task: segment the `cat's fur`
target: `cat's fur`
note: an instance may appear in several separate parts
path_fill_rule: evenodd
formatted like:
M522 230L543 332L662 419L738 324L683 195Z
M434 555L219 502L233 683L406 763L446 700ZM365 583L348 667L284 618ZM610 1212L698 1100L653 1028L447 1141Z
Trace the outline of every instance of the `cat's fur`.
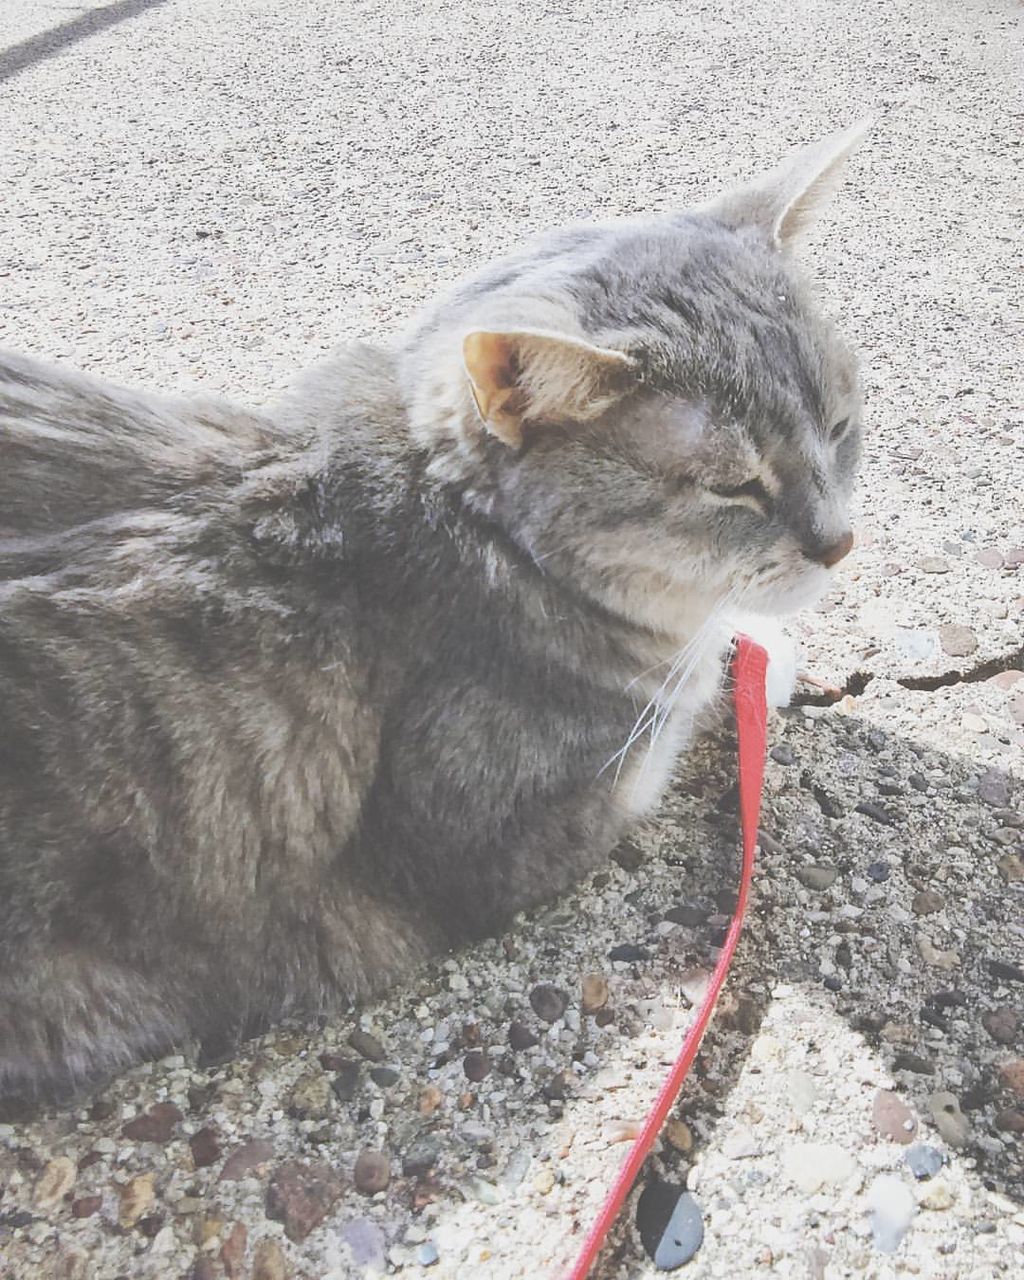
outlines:
M657 800L677 753L721 684L733 606L777 615L816 598L847 545L845 509L858 455L858 405L853 365L796 280L786 249L859 136L853 131L806 150L760 182L693 213L557 234L475 277L428 313L395 354L359 345L308 377L267 413L132 394L10 355L0 361L0 1093L33 1092L85 1081L170 1045L368 996L421 960L559 892L604 858L631 822Z

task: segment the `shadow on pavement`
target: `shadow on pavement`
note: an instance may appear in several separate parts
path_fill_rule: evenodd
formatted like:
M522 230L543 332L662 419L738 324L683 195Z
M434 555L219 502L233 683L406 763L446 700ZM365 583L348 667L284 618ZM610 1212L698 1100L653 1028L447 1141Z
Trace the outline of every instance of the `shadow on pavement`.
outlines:
M163 4L166 0L117 0L117 2L91 10L59 26L31 37L0 52L0 83L37 64L58 55L75 43L101 32L121 22L132 18L150 8Z

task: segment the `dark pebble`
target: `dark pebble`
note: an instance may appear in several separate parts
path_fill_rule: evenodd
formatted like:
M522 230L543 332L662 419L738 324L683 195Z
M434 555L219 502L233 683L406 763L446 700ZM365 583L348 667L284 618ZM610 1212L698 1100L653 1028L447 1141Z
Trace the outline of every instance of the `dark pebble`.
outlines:
M348 1102L352 1100L359 1086L360 1074L360 1064L354 1060L342 1060L337 1074L331 1084L332 1090L340 1102Z
M102 1098L95 1101L89 1109L89 1118L94 1121L104 1121L110 1119L114 1114L116 1110L115 1104L111 1100Z
M373 1036L360 1028L356 1028L350 1033L347 1043L363 1057L374 1062L383 1062L385 1055L384 1050L380 1042Z
M198 1168L209 1167L218 1161L221 1155L221 1148L217 1131L211 1127L203 1127L189 1138L189 1142L194 1166Z
M1013 1108L1009 1108L999 1112L994 1119L994 1127L1003 1132L1018 1134L1024 1133L1024 1112Z
M887 862L881 861L870 864L866 869L866 874L869 879L876 883L881 883L889 879L891 872L890 866Z
M954 989L945 989L937 992L932 995L929 1002L939 1008L949 1008L953 1007L960 1008L966 1007L968 1003L968 998L965 992Z
M256 1139L236 1147L226 1161L219 1176L219 1181L235 1181L246 1177L260 1166L269 1163L274 1154L274 1148L270 1140Z
M0 1226L8 1228L12 1230L17 1230L29 1225L35 1220L34 1216L29 1212L25 1211L15 1211L2 1214L0 1214Z
M924 889L915 894L912 901L912 911L918 915L930 915L942 910L945 906L945 900L941 894L934 890Z
M925 792L929 789L929 784L926 778L922 775L918 773L914 773L910 775L908 780L911 787L920 792Z
M161 1214L153 1214L142 1218L137 1225L137 1229L141 1235L149 1239L153 1239L159 1232L165 1221L165 1215Z
M1015 1011L1008 1006L1003 1006L991 1011L984 1013L981 1019L983 1027L992 1039L1003 1045L1010 1045L1015 1042L1019 1028L1019 1019Z
M631 841L627 840L620 844L611 854L611 859L624 870L628 872L635 872L641 865L643 861L643 855L639 848Z
M608 954L609 960L626 962L645 961L650 959L650 953L646 948L633 944L622 944L612 948Z
M98 1195L80 1197L71 1203L71 1215L76 1218L87 1218L98 1212L102 1205L102 1196Z
M733 815L739 813L739 795L737 783L732 783L721 795L716 803L716 809L721 813Z
M1021 966L995 959L987 960L987 968L992 976L1000 980L1024 983L1024 970Z
M899 782L878 782L877 789L880 794L887 797L896 797L904 794L905 788Z
M400 1078L399 1072L393 1068L380 1066L370 1068L369 1075L372 1081L382 1088L387 1088L396 1084Z
M670 1271L678 1268L690 1260L700 1248L704 1237L703 1217L700 1206L691 1193L669 1183L652 1182L644 1190L637 1204L636 1221L644 1249L659 1270Z
M877 753L885 749L887 745L887 737L881 730L872 730L867 734L866 739L868 745L873 751Z
M706 921L710 913L708 909L702 908L694 904L681 904L666 911L663 918L668 921L689 927L697 927Z
M943 1153L938 1149L926 1143L915 1143L908 1147L905 1153L905 1159L915 1178L920 1181L926 1180L934 1176L943 1167L944 1161Z
M841 818L845 811L844 807L837 797L828 792L821 786L816 784L810 789L824 816L835 819Z
M512 1049L518 1051L531 1048L539 1044L539 1038L524 1024L514 1020L509 1027L508 1040Z
M797 868L794 874L803 886L815 892L822 892L830 888L835 882L838 876L838 868L821 865L810 865Z
M318 1060L321 1066L327 1071L334 1071L343 1070L352 1060L346 1055L333 1052L325 1052L318 1055Z
M123 1136L133 1140L160 1143L165 1143L170 1140L183 1117L179 1108L172 1103L162 1102L155 1105L126 1123L121 1130Z
M478 1083L485 1079L490 1070L490 1063L486 1053L475 1049L463 1058L463 1069L467 1079L474 1083Z
M786 766L793 765L796 761L796 757L792 749L788 744L782 743L772 748L770 752L771 759L780 764Z
M545 1098L551 1101L564 1101L573 1078L571 1072L565 1071L560 1071L553 1074L542 1086L542 1092Z
M920 1013L921 1020L927 1024L938 1028L944 1031L948 1031L949 1027L948 1020L941 1011L937 1009L931 1004L926 1002L922 1007Z
M882 806L871 801L862 801L856 805L856 811L883 825L892 826L895 820L889 812Z
M547 1023L554 1023L563 1016L571 1000L566 992L550 984L538 984L531 990L529 998L532 1007L537 1016Z
M425 1134L414 1140L403 1156L402 1167L405 1176L413 1176L427 1173L436 1164L440 1154L441 1146L441 1140L433 1134Z
M824 988L832 992L839 992L842 988L842 982L837 976L827 976L823 981Z
M1010 782L1008 777L1004 774L991 769L979 778L977 788L977 794L980 799L994 808L1004 808L1010 805Z
M895 1056L893 1065L894 1069L925 1075L932 1075L935 1071L934 1064L920 1055L907 1051L898 1051Z
M287 1237L294 1243L301 1243L327 1217L342 1194L343 1184L337 1173L325 1164L309 1164L296 1160L288 1160L275 1171L268 1187L265 1205L266 1217L282 1223Z
M353 1179L356 1189L365 1195L372 1195L386 1189L390 1181L390 1165L388 1160L382 1153L369 1149L361 1151L354 1164Z

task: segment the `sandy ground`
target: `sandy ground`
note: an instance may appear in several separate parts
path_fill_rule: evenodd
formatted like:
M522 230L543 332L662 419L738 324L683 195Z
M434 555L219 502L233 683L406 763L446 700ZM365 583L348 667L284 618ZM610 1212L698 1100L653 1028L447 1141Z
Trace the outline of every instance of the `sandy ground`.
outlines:
M813 669L841 691L831 706L801 708L775 722L758 898L726 1008L649 1177L692 1189L705 1226L689 1275L988 1277L1016 1272L1024 1248L1021 807L1024 746L1024 450L1021 356L1021 5L1014 0L782 0L776 5L530 1L513 8L478 3L141 0L94 6L6 0L0 30L0 343L128 383L219 391L257 405L340 340L392 333L443 284L544 225L681 206L774 161L783 150L875 110L883 117L806 256L830 307L863 354L870 428L857 520L861 543L833 599L795 625ZM0 1276L249 1278L401 1275L536 1277L558 1274L620 1159L619 1128L643 1113L718 940L736 864L725 739L688 764L663 814L621 859L571 899L421 976L383 1005L322 1028L286 1028L222 1063L188 1055L131 1073L80 1108L0 1125ZM597 1274L604 1280L656 1275L635 1225L635 1197ZM353 1157L363 1148L382 1154L391 1185L369 1197L353 1185ZM908 1135L942 1157L942 1170L919 1181L906 1161ZM580 1007L583 976L589 993L608 991L599 1017Z

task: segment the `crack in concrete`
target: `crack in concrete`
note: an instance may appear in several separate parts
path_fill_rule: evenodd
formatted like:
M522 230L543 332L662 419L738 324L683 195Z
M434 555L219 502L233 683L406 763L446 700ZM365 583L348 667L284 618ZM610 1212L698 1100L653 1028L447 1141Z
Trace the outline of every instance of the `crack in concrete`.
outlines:
M896 683L906 689L913 691L932 691L961 684L979 683L1007 671L1016 670L1024 671L1024 643L1017 650L982 662L966 670L953 670L930 676L909 676L896 679ZM856 697L861 695L876 677L876 673L855 670L841 686L833 690L796 693L792 700L792 705L801 706L805 705L824 706L833 705L848 695Z

